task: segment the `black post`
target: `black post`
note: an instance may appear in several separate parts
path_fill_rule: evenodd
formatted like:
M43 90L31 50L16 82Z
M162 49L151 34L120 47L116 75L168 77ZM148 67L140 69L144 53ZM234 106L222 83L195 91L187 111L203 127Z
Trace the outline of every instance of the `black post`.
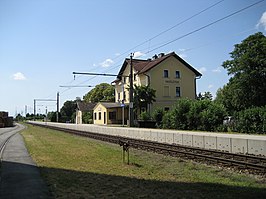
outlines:
M130 101L129 108L129 126L132 127L133 127L134 122L133 124L134 117L133 112L133 66L132 59L134 54L132 53L131 52L130 59L130 71L129 78L130 82L129 97L130 98L129 101Z
M57 92L57 106L56 119L57 124L59 120L59 92Z

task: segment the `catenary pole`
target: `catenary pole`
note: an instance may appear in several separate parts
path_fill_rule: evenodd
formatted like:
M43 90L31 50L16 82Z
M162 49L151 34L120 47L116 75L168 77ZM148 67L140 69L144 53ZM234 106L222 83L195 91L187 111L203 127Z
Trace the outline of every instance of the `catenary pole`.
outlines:
M130 71L129 78L130 82L129 97L130 104L129 105L129 126L132 127L133 127L134 124L133 119L134 121L133 105L133 60L132 60L134 55L135 54L131 53L130 58Z

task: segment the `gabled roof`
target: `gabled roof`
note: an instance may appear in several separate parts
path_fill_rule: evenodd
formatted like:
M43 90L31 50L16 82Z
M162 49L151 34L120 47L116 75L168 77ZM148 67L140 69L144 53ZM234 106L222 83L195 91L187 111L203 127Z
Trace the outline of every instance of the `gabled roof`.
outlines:
M89 103L82 101L77 101L77 109L83 112L88 112L93 110L96 104L97 103Z
M121 106L122 108L121 103L113 102L101 102L97 103L98 104L93 108L95 109L97 105L99 105L100 104L106 108L121 108Z
M161 56L158 58L151 60L152 59L144 60L136 59L132 59L132 63L135 71L137 71L138 74L141 74L146 72L157 66L159 64L170 57L174 57L178 60L188 68L192 71L194 72L197 77L201 76L203 75L199 72L184 60L180 57L174 52L171 52L171 53ZM130 64L130 60L128 57L124 62L117 76L118 79L121 80L122 75L127 65Z

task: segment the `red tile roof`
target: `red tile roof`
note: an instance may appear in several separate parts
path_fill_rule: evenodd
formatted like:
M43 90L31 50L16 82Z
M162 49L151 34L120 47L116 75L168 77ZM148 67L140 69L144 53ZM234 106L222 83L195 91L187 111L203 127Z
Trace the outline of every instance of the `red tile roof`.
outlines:
M202 76L203 75L185 61L174 52L170 52L172 53L167 54L155 59L151 60L152 59L144 60L136 59L132 59L132 63L134 68L137 72L139 74L145 73L146 72L150 70L168 58L172 56L179 60L182 63L187 67L194 72L197 77L200 76ZM121 80L122 75L127 65L130 64L130 60L128 57L124 62L118 74L117 78L120 80ZM117 80L113 81L116 82Z

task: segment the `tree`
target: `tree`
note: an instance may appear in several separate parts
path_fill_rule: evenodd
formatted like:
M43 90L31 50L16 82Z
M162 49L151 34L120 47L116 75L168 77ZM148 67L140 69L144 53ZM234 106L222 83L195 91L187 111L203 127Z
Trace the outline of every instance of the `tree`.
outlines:
M141 113L142 108L144 108L147 113L148 107L148 105L152 104L155 100L155 96L156 90L153 89L148 86L139 86L135 85L134 88L134 95L133 99L135 111L137 111L138 108Z
M115 91L114 86L111 85L107 83L102 83L98 85L97 85L83 97L84 101L89 102L96 103L101 101L110 102L114 102L115 100Z
M260 32L250 36L244 40L240 44L236 44L234 50L230 53L232 60L226 60L222 65L228 72L228 74L232 76L227 84L223 88L218 90L217 95L217 101L222 102L228 110L238 111L246 109L254 106L258 106L258 107L266 105L266 41L266 37Z
M76 109L76 101L66 101L60 111L61 117L61 121L63 122L70 121L74 122Z
M212 92L207 91L209 92L199 93L199 95L197 97L198 100L210 100L211 101L213 97L211 93Z

